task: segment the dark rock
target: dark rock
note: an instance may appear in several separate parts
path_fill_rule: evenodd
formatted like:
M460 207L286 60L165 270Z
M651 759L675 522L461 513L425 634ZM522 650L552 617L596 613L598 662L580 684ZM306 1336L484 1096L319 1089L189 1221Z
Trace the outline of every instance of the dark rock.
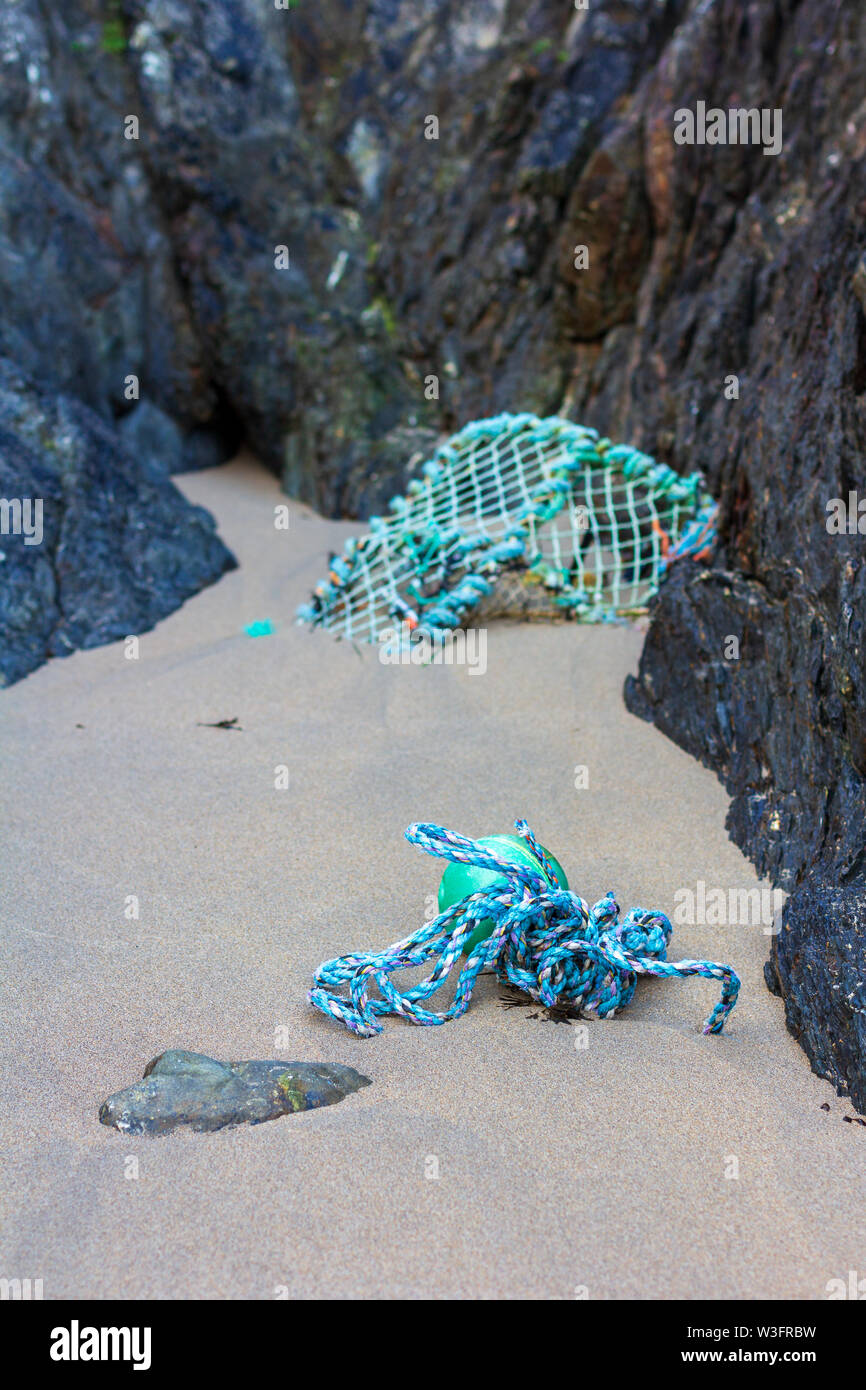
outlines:
M181 469L184 451L184 441L181 429L171 418L148 400L142 400L131 412L119 420L118 429L123 447L141 465L146 465L150 471L161 471L168 475Z
M349 1067L340 1064L263 1061L223 1063L200 1054L171 1049L147 1064L142 1081L108 1098L99 1109L99 1121L126 1134L163 1135L182 1125L205 1133L245 1123L258 1124L291 1113L337 1103L350 1094L370 1084L370 1080Z
M856 1014L841 1027L840 989L847 996L866 971L863 907L866 794L862 758L863 720L861 622L852 615L866 611L866 567L860 564L841 574L841 602L833 624L833 601L823 603L803 585L803 571L819 573L817 557L800 556L799 576L787 568L788 596L776 597L764 584L735 570L705 569L687 561L674 565L655 602L637 679L629 678L625 692L627 707L656 725L720 775L732 799L727 822L732 837L753 859L760 873L791 892L765 974L769 989L785 998L787 1022L806 1050L815 1069L861 1105L866 1101L866 1049L857 1048ZM731 636L739 641L739 658L724 659ZM833 573L832 550L825 551L826 581ZM776 584L786 564L780 556Z
M547 414L560 408L573 372L575 333L595 339L606 327L633 317L637 283L651 251L651 216L641 165L641 114L632 115L633 93L656 61L685 6L684 0L595 3L580 16L568 5L542 3L450 5L407 0L352 8L351 20L340 0L299 7L291 63L302 108L321 139L343 153L359 184L358 208L368 241L370 287L388 305L396 351L422 381L432 372L440 380L439 425L446 428L501 410L527 409ZM573 266L573 246L588 239L606 273L596 292ZM592 236L582 222L589 199L601 199ZM425 139L425 122L431 114L439 120L438 139ZM378 201L365 196L364 182L375 175ZM575 191L594 156L595 162L580 200ZM343 73L364 73L364 83L342 81ZM615 226L613 245L602 243Z
M856 1109L866 1113L866 883L843 884L819 872L807 874L786 903L781 932L774 938L769 966L784 998L787 1026L808 1054L815 1072L834 1083L839 1094L849 1095Z
M35 0L0 7L0 52L4 61L0 95L0 354L9 357L44 390L74 394L106 418L129 407L124 386L128 373L139 376L142 393L184 425L208 422L217 399L201 346L194 331L168 230L152 197L140 141L124 139L124 117L141 109L126 51L106 29L105 6L85 0L74 0L48 11Z
M862 302L866 182L860 84L853 75L866 53L866 11L804 0L802 4L692 7L651 80L646 103L646 179L656 230L652 262L641 282L639 321L598 364L598 394L609 419L679 465L690 459L703 467L721 503L719 555L711 571L687 561L676 567L658 595L638 675L626 688L627 703L718 772L732 797L728 829L761 871L792 893L767 980L785 999L788 1022L819 1072L866 1104L866 1058L857 1021L841 1004L863 979L862 893L866 869L866 686L863 681L866 578L861 535L827 533L827 503L855 491L866 497L866 318ZM670 110L711 91L714 102L783 109L785 145L779 157L669 145ZM728 372L740 376L740 399L726 401L721 387ZM578 405L595 389L585 372L574 392ZM729 635L740 642L739 659L724 659Z
M175 471L182 473L203 470L219 466L234 455L241 442L241 435L236 421L233 428L231 424L218 428L200 427L191 430L184 438L180 460Z
M169 474L198 471L219 466L236 453L243 441L238 422L229 411L221 411L215 416L219 425L195 427L185 432L175 421L146 398L130 412L120 418L117 428L124 446L139 462Z
M807 866L829 849L841 880L856 871L862 848L860 829L866 810L866 786L853 768L840 767L840 735L849 746L855 728L848 730L844 695L860 660L856 647L832 641L813 605L792 579L786 602L774 601L764 585L733 570L704 569L688 561L675 565L654 603L638 676L626 683L626 703L633 712L649 719L721 776L732 798L727 824L732 836L753 859L761 874L790 890ZM802 659L813 643L833 647L834 662L821 661L804 680ZM739 644L739 656L725 659L731 638Z
M40 535L14 534L15 516L9 512L8 533L0 536L0 680L4 685L18 680L50 656L60 656L146 631L187 599L236 564L216 533L213 521L203 509L189 505L153 460L137 461L121 447L115 431L79 401L65 395L46 397L37 392L12 365L0 358L0 497L12 505L40 502Z
M49 656L144 631L233 564L203 511L190 507L166 480L165 468L181 468L188 450L177 453L177 429L196 432L219 424L221 399L193 324L167 225L151 191L140 141L124 139L125 117L141 109L117 8L78 0L48 11L35 0L0 7L0 303L0 354L31 382L11 384L5 367L0 372L0 495L7 500L40 497L44 505L44 542L26 547L17 535L0 536L0 681L17 680ZM120 414L132 448L132 460L114 433L112 420ZM129 417L133 376L144 399Z
M127 0L131 28L129 60L138 81L143 151L148 165L153 199L170 231L195 329L212 377L240 420L249 445L285 479L290 492L330 513L379 509L406 481L406 458L395 464L392 432L423 425L431 413L420 381L406 374L391 315L368 276L370 231L362 227L350 165L331 145L324 130L311 130L303 117L289 58L304 22L300 13L264 8L250 0L214 0L205 13L178 0ZM341 6L337 35L352 31ZM278 265L277 248L284 247L289 264Z

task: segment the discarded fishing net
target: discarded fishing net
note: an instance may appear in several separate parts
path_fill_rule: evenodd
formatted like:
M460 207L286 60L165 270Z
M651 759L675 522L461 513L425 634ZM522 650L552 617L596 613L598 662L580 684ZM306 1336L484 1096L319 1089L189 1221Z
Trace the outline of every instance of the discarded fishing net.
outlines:
M347 541L343 554L332 558L330 573L298 613L299 620L331 629L346 637L376 642L396 624L429 633L460 627L468 617L559 615L585 622L616 621L644 611L667 565L684 552L702 558L713 546L715 506L697 473L685 477L630 446L616 445L593 430L559 418L505 414L471 423L438 448L404 495L392 499L388 518L371 517L369 533Z
M413 934L380 952L351 954L324 962L316 972L308 1001L362 1037L382 1032L380 1016L395 1015L424 1026L439 1025L465 1013L480 971L491 967L506 982L548 1007L569 1006L576 1015L612 1016L632 1000L638 975L684 978L693 975L721 981L721 996L703 1024L703 1033L720 1033L737 1000L741 981L730 966L688 959L673 963L665 959L673 927L662 911L632 908L622 920L612 891L592 907L564 887L525 821L516 821L516 828L526 841L535 864L506 860L482 844L432 824L410 824L405 837L432 855L496 872L500 876L491 887L466 895ZM457 980L453 1004L439 1014L426 1008L425 1003L443 984L481 923L490 923L490 935L473 945ZM433 963L429 976L402 993L390 978L396 970Z

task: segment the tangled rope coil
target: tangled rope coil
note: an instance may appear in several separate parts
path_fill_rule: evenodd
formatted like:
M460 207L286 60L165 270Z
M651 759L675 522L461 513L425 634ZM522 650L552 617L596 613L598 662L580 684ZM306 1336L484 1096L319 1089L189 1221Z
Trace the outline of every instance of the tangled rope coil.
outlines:
M731 967L695 960L668 963L664 956L673 931L668 917L658 910L631 909L622 921L612 891L590 908L584 900L562 887L525 821L519 820L514 826L525 839L540 868L508 862L481 844L433 824L412 824L405 837L432 855L494 871L506 881L465 897L411 935L379 953L353 953L323 963L316 972L308 1001L362 1037L382 1032L379 1017L394 1014L424 1026L439 1025L466 1012L479 972L493 966L498 976L546 1006L566 1001L584 1014L609 1017L632 1000L638 974L665 978L695 975L722 980L722 995L703 1025L703 1033L719 1033L737 1000L741 981ZM476 944L458 978L453 1004L439 1014L422 1006L441 987L479 922L493 920L493 934ZM395 970L427 964L438 957L431 974L402 994L389 979ZM372 985L382 997L369 998Z

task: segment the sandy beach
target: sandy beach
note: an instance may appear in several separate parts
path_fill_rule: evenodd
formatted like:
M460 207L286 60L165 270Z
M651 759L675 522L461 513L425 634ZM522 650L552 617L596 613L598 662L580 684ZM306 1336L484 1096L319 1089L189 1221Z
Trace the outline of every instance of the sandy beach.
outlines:
M141 638L138 660L127 659L123 642L53 661L1 695L4 807L2 1230L0 1276L43 1280L45 1298L733 1298L823 1299L828 1281L866 1268L862 1192L866 1129L841 1120L852 1108L812 1072L761 977L769 942L762 925L677 925L669 955L731 962L744 986L724 1035L702 1036L699 1026L718 996L716 983L641 981L632 1004L614 1021L587 1023L588 1035L502 1006L494 978L484 977L466 1017L438 1029L388 1020L380 1038L358 1040L305 1002L314 968L329 956L385 946L421 924L442 867L402 839L410 821L434 821L471 836L507 831L521 815L566 866L573 889L592 902L613 887L622 906L658 906L672 915L677 890L698 884L749 889L758 880L724 830L727 796L712 774L625 710L620 693L643 643L638 628L499 624L488 631L487 668L384 666L377 653L294 625L294 612L356 524L325 522L294 503L288 532L273 528L278 482L247 459L179 481L185 495L210 509L241 567ZM217 1133L131 1139L97 1123L100 1102L139 1077L150 1058L172 1046L220 1057L341 1061L365 1073L374 1084L332 1108ZM267 618L275 633L251 639L243 626ZM575 788L575 767L587 767L590 786ZM241 731L203 726L236 717ZM290 786L275 788L275 769L285 766Z

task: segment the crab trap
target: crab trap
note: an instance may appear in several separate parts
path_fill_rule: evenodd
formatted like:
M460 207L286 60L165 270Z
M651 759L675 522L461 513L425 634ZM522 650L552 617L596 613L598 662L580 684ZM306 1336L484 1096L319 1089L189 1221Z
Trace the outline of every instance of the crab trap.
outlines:
M600 437L597 431L556 417L505 414L471 423L438 448L403 494L391 500L388 517L371 517L368 534L350 539L297 618L351 639L375 642L396 624L430 635L494 617L563 616L583 622L621 621L644 611L668 564L685 553L703 559L712 548L716 507L697 472L685 477L637 449Z

